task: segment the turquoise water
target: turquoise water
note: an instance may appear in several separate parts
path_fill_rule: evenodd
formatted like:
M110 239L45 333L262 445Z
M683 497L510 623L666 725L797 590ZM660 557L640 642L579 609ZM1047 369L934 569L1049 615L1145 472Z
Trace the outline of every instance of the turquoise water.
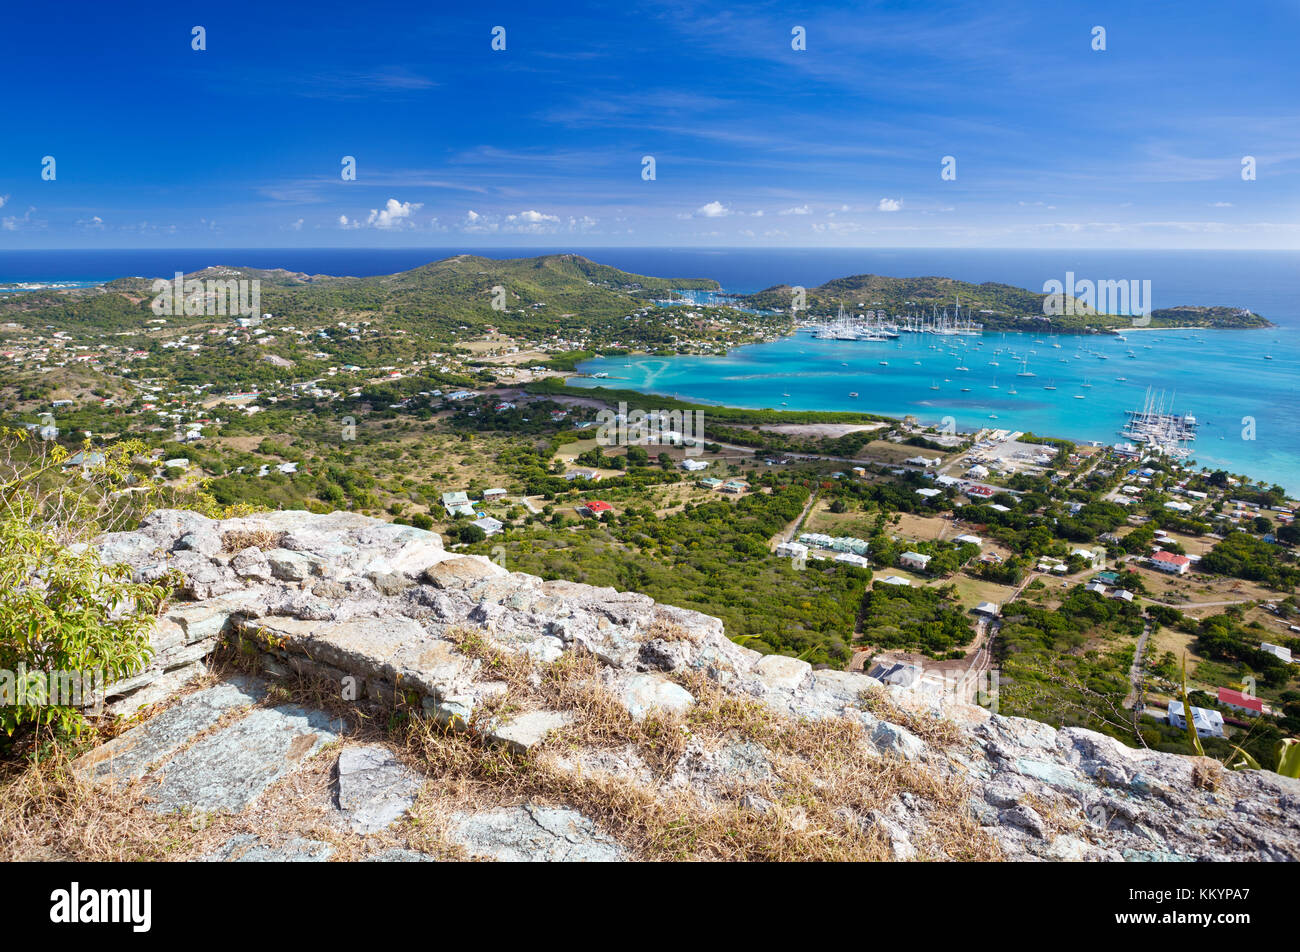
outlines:
M1175 412L1193 413L1201 423L1192 458L1201 465L1229 470L1300 492L1300 421L1296 382L1300 366L1300 333L1290 327L1239 331L1127 330L1127 342L1103 335L1044 335L992 332L968 339L907 333L890 342L817 341L806 330L777 342L738 348L725 357L601 357L578 365L583 373L607 372L608 379L572 378L574 386L624 388L706 403L754 408L872 412L895 417L911 414L930 424L951 415L960 429L989 426L1075 439L1119 443L1127 409L1141 409L1148 387L1167 392ZM1254 419L1254 440L1249 437L1244 418ZM1033 377L1018 377L1024 358Z

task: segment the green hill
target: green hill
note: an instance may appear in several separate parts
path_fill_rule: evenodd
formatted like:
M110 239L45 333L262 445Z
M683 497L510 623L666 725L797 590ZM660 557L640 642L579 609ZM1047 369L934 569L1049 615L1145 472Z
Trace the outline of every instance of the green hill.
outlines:
M1133 326L1132 317L1119 314L1103 314L1074 298L1069 300L1071 313L1046 316L1044 302L1048 295L1001 283L989 282L977 284L935 276L904 278L865 274L836 279L805 291L806 312L814 317L835 314L841 304L848 310L885 308L891 315L911 313L928 316L933 308L950 310L960 300L963 314L993 330L1040 329L1046 324L1061 330L1076 331ZM1271 322L1244 309L1219 306L1184 305L1152 310L1150 326L1182 326L1232 328L1272 326ZM794 289L788 285L778 285L741 298L749 306L767 309L789 309Z

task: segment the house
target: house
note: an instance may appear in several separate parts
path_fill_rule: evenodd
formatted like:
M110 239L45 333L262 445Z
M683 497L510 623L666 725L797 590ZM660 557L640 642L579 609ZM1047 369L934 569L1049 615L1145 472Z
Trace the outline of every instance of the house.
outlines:
M925 555L918 553L909 551L902 554L899 559L900 565L905 568L916 569L916 570L925 571L932 556Z
M899 586L910 587L911 581L895 575L890 575L875 580L881 583Z
M480 528L488 537L501 532L503 528L503 524L497 519L485 516L475 520L471 524Z
M797 542L782 542L777 545L775 553L778 557L784 557L792 558L796 560L805 560L809 550L807 545Z
M867 567L871 564L866 557L849 552L844 552L835 556L834 561L840 563L844 563L854 565L860 567Z
M96 452L87 453L83 451L79 451L68 458L61 464L65 469L73 466L92 467L101 465L105 462L105 458L104 454Z
M723 480L712 477L707 477L698 481L698 485L703 488L714 490L719 489L723 484Z
M994 603L986 601L976 606L973 610L975 613L985 615L989 617L997 617L1000 612L999 606Z
M1104 559L1105 554L1104 551L1096 551L1081 548L1073 550L1070 557L1078 557L1094 567L1100 564Z
M942 494L942 490L931 488L921 488L914 491L919 495L929 499L933 498Z
M1242 692L1225 688L1218 688L1217 699L1220 704L1242 712L1251 717L1258 716L1264 712L1263 703L1259 698L1247 695Z
M986 479L990 474L989 469L981 464L975 464L968 469L965 475L969 478L974 479Z
M742 480L734 479L728 481L721 486L721 491L728 493L741 493L749 489L748 483Z
M1160 551L1151 556L1149 560L1152 567L1169 574L1186 575L1191 562L1188 557L1164 551Z
M1260 644L1260 650L1270 654L1288 664L1293 663L1291 650L1289 648L1265 642Z
M476 515L473 508L468 499L467 493L463 491L442 493L442 502L449 516L465 515L471 517Z
M940 464L942 457L929 458L922 456L917 456L904 460L906 464L928 468L934 467Z
M953 541L962 545L968 544L982 547L982 539L977 536L969 534L964 534L956 537Z
M1199 737L1222 737L1224 733L1223 727L1224 723L1222 715L1217 711L1192 706L1192 716L1194 727ZM1182 729L1186 729L1186 723L1183 704L1179 701L1170 700L1167 710L1168 721L1172 726Z
M869 673L870 676L885 684L895 685L909 689L921 679L921 668L915 665L892 662L881 662L873 666Z
M704 460L686 459L680 464L682 469L691 472L697 472L705 469L709 466L709 462Z
M1126 601L1127 602L1131 602L1135 599L1133 593L1124 589L1116 589L1108 596L1113 599Z
M482 498L485 502L504 498L507 492L504 488L490 488L483 491Z
M1107 590L1107 586L1099 582L1094 581L1085 586L1086 590L1100 595L1105 597Z
M605 513L614 511L612 505L607 502L600 500L589 500L576 507L576 510L581 516L598 518Z
M1190 504L1176 501L1169 501L1164 504L1164 508L1183 513L1188 513L1192 511L1194 507Z

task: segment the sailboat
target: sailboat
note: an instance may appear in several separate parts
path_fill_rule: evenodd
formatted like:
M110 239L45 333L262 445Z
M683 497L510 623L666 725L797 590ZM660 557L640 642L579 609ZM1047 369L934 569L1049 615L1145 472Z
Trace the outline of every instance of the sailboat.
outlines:
M933 380L929 389L933 391L937 391L941 389Z
M1050 384L1044 387L1045 390L1055 391L1057 388L1053 380Z
M1028 358L1024 358L1022 361L1022 370L1016 374L1019 377L1023 377L1028 378L1036 376L1033 372L1028 371L1027 366Z

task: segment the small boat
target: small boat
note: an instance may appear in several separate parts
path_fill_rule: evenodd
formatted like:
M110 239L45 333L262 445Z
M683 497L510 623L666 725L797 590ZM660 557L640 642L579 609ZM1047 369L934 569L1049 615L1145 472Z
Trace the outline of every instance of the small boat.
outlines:
M1272 360L1274 359L1272 355L1265 354L1264 357L1265 360Z
M881 361L878 363L882 366L889 366L887 361Z
M1085 399L1085 396L1081 394L1076 394L1075 396L1074 394L1074 399L1082 400Z
M1016 395L1017 393L1016 389L1011 389L1006 392L1010 395Z
M937 391L941 388L936 384L932 382L932 384L929 389L933 391Z
M850 398L856 398L858 397L858 393L856 392L850 392L849 395Z
M1055 391L1057 388L1053 380L1052 383L1044 387L1045 390Z

